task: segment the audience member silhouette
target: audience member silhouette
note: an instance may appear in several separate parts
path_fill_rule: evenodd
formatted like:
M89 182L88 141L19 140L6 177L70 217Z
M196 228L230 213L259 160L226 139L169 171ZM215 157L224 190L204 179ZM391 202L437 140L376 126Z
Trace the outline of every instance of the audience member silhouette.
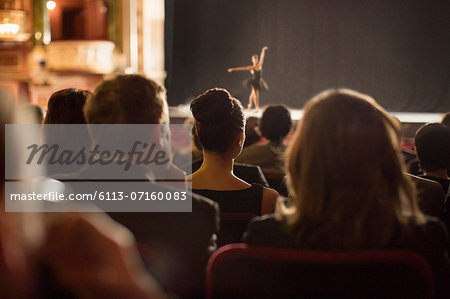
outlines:
M216 234L218 230L218 205L212 201L197 195L192 195L192 212L154 213L139 212L133 213L126 212L110 213L111 217L131 230L139 243L149 246L155 251L158 257L154 264L148 265L157 280L167 289L185 297L197 297L203 293L204 283L204 273L207 259L209 255L216 247ZM169 124L168 106L165 97L165 89L154 81L138 75L120 75L112 79L103 81L96 89L92 96L88 99L84 108L85 116L88 124ZM179 172L176 168L172 167L170 171ZM159 184L158 185L159 190L164 187ZM165 134L166 139L171 138ZM167 144L171 140L165 140ZM145 175L143 179L149 177Z
M72 88L68 88L56 92L52 94L49 100L47 113L43 122L45 124L85 124L86 122L85 118L83 114L83 107L88 97L91 93L89 91Z
M138 254L132 233L103 214L84 215L77 213L66 214L18 213L5 212L5 176L2 170L0 192L0 298L104 298L108 297L163 298L162 293L153 279L147 273ZM0 118L2 126L0 133L0 166L5 170L5 124L12 124L17 120L14 102L5 93L0 93ZM8 159L16 158L9 155ZM16 140L7 140L11 143Z
M265 175L285 175L285 152L286 146L283 141L289 133L292 127L292 123L289 110L284 105L268 106L263 113L260 123L259 129L263 137L267 139L269 142L263 145L255 144L245 148L240 155L236 158L236 162L256 165L260 166Z
M420 211L417 201L415 188L409 177L404 175L405 166L400 154L399 145L399 124L380 106L369 96L345 89L325 91L312 99L305 105L303 117L299 124L288 150L287 159L288 183L292 198L289 208L280 202L276 216L267 216L254 219L250 224L243 238L249 244L257 245L325 250L345 250L402 248L415 251L426 258L440 280L443 270L448 268L447 233L444 225L435 218L428 218Z
M196 132L202 145L204 157L201 167L191 175L193 192L203 195L218 202L222 212L228 213L232 212L251 213L258 215L272 213L275 205L275 200L278 196L278 192L257 184L252 185L236 177L233 172L234 159L238 156L242 149L245 137L244 130L245 120L241 103L233 97L225 89L215 88L207 91L197 97L191 104L191 108L195 121Z
M415 137L415 143L417 155L423 172L422 177L436 181L440 183L445 194L448 193L450 179L447 174L447 169L450 168L450 128L440 123L430 123L419 129Z

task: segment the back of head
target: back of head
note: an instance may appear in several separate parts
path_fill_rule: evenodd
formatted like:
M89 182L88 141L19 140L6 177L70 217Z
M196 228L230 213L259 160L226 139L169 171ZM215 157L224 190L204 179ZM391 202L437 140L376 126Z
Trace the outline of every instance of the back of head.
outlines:
M291 130L292 124L290 113L288 109L283 105L277 105L275 106L268 106L263 113L260 123L260 129L262 136L271 141L280 141L284 139L288 134Z
M405 167L401 158L398 144L399 124L380 106L371 97L349 90L340 89L326 91L315 97L306 104L304 114L288 151L288 173L290 190L294 195L295 212L291 220L294 228L310 229L318 226L328 238L329 246L340 248L371 248L385 245L392 239L394 229L407 221L404 212L417 216L420 222L423 218L418 208L413 185L403 174Z
M415 136L415 145L417 153L421 166L424 171L435 171L450 168L450 128L440 123L430 123L419 129Z
M85 124L86 122L85 118L83 114L83 107L90 93L89 91L72 88L68 88L56 92L52 94L49 100L48 105L48 109L47 113L43 122L45 124Z
M207 91L197 97L191 104L190 108L194 116L197 133L203 148L208 151L223 152L227 151L230 147L234 139L238 133L244 130L245 121L242 104L230 94L227 90L219 88L214 88Z
M88 123L95 124L159 124L164 116L165 107L164 88L160 85L152 80L139 75L120 75L112 79L103 81L96 89L94 93L88 100L85 107L85 115Z
M446 113L442 116L442 118L440 122L446 126L450 128L450 112L448 112Z

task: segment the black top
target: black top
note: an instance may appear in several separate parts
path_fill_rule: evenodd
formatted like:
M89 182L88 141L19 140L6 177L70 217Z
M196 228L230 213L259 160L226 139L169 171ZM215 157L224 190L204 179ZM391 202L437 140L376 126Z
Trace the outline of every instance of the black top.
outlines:
M435 273L442 273L442 271L448 272L449 263L448 254L448 240L447 231L444 225L435 218L429 217L424 225L420 226L416 225L411 225L413 234L409 237L399 242L394 241L387 249L402 249L414 251L424 257L430 264ZM286 248L310 249L325 250L331 250L325 246L326 239L312 232L307 238L309 240L298 240L293 233L290 232L284 223L274 218L273 214L260 217L257 217L252 220L243 236L243 242L253 245Z
M210 254L217 248L216 240L219 227L219 208L217 203L199 195L192 194L192 212L112 212L108 213L113 219L129 229L135 237L138 244L145 245L154 250L156 257L154 261L146 261L146 267L162 287L183 297L197 297L203 293L206 264ZM71 176L67 175L65 180L76 179L86 177L85 173L94 171L93 167L87 167ZM176 190L165 186L148 181L150 190L157 190L163 192L172 192ZM138 167L131 169L134 178L139 176L144 180L148 180L145 169ZM72 191L77 192L76 188L70 186L72 182L64 182ZM82 189L77 191L84 192ZM121 182L117 180L113 182Z
M255 80L260 80L262 77L262 70L254 70L253 72L253 76Z
M246 189L238 190L219 190L197 189L192 189L192 192L206 197L215 201L219 204L220 212L223 213L253 213L251 214L261 215L261 211L263 192L263 186L259 184L252 184L252 186Z

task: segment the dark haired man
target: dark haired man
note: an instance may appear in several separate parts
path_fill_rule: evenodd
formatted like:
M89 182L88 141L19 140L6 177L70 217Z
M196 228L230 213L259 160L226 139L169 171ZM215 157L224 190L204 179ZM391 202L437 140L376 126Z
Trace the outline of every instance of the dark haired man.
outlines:
M263 137L267 139L269 142L263 145L256 144L246 147L238 157L237 156L236 162L256 165L260 166L263 172L267 176L285 175L284 163L285 164L284 154L286 147L283 141L291 130L292 124L290 112L284 105L268 106L263 113L260 123L259 129Z

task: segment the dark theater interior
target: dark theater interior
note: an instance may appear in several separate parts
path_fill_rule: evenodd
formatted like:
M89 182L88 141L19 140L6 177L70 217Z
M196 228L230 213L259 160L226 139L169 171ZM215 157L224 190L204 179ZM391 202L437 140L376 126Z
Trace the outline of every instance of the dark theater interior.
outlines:
M0 299L63 298L215 299L222 298L428 298L450 298L450 60L449 1L395 0L350 0L340 1L276 0L0 0L0 112L1 126L0 259Z

